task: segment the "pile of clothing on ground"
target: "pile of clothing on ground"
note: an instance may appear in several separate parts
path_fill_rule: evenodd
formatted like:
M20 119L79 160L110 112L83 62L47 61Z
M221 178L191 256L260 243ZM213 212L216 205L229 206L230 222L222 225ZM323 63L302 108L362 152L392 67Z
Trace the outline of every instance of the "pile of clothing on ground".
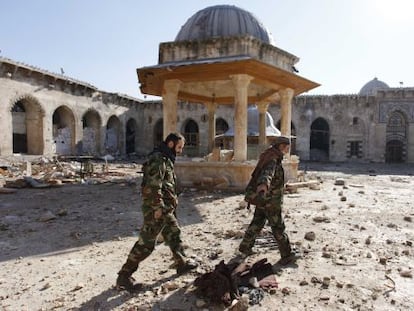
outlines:
M223 259L215 268L212 272L205 273L197 278L194 282L196 289L196 296L203 297L208 299L213 303L222 303L226 306L230 306L235 299L239 299L243 295L248 295L250 305L258 304L264 297L265 291L278 287L277 281L272 269L272 265L268 263L266 257L252 264L235 260L231 261L226 265Z

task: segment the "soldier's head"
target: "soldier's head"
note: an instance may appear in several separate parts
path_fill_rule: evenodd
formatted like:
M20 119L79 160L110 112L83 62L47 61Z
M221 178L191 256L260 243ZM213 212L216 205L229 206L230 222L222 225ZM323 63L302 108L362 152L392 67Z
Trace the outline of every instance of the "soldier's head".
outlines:
M289 153L290 145L290 138L286 136L278 136L273 144L273 147L277 149L283 153L284 154L285 154Z
M179 133L171 133L165 138L164 143L168 146L166 147L170 148L175 155L178 155L182 153L185 144L185 140L184 136Z

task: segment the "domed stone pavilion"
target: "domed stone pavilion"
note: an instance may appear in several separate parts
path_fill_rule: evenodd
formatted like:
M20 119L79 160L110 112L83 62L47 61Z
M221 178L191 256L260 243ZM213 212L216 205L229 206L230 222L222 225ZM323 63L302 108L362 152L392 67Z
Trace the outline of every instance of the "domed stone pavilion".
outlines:
M173 42L164 42L159 44L159 64L137 69L141 92L148 95L162 96L163 106L163 127L164 137L170 132L177 131L177 101L205 104L208 111L208 123L209 151L213 152L215 135L215 114L217 105L231 105L234 110L234 155L232 165L239 166L234 168L233 173L229 172L230 184L237 186L245 185L250 176L251 164L245 171L241 167L247 159L248 104L255 104L259 112L259 145L264 146L266 142L266 114L269 104L279 104L281 109L281 134L291 136L291 105L293 97L317 87L318 84L296 74L294 66L299 60L299 58L275 46L272 36L259 20L249 12L233 5L219 5L206 8L195 13L181 28Z

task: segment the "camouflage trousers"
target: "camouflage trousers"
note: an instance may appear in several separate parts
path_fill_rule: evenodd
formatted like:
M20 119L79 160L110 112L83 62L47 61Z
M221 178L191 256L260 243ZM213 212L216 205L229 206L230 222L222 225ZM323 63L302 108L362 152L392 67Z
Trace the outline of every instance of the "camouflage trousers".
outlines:
M178 264L184 263L184 256L185 258L181 237L181 231L179 227L178 222L173 210L164 214L161 218L157 219L154 218L154 212L151 207L147 208L143 207L144 221L137 241L134 245L129 254L126 263L122 266L121 271L131 274L138 269L138 265L152 253L155 247L157 236L161 234L165 242L171 249L174 261Z
M254 245L256 238L264 226L267 221L277 242L281 257L288 257L291 253L291 248L288 236L285 232L285 225L281 213L282 203L279 199L278 201L267 202L264 206L256 206L253 218L245 233L244 237L239 247L239 250L244 253L249 253Z

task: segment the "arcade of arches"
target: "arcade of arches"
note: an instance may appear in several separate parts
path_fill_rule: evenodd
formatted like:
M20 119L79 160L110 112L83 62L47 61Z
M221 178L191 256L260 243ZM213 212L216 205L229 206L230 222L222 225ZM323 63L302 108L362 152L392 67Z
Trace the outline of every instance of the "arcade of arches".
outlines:
M55 86L52 90L47 87L52 74L8 60L0 59L0 155L24 154L35 155L103 155L107 154L122 155L133 153L144 156L163 139L163 109L161 101L145 101L101 91L86 83L58 76L53 76ZM389 88L378 90L373 94L336 95L328 96L298 96L292 100L292 115L291 132L294 137L292 153L298 155L301 160L336 161L414 162L414 88ZM179 101L177 108L177 127L187 138L187 155L202 157L210 153L208 137L209 113L204 105ZM227 106L219 106L215 112L215 131L218 136L234 126L234 110ZM280 121L280 106L270 104L268 110L274 120ZM30 74L30 71L38 72L38 75ZM15 74L10 78L10 71ZM278 121L275 126L280 127Z

